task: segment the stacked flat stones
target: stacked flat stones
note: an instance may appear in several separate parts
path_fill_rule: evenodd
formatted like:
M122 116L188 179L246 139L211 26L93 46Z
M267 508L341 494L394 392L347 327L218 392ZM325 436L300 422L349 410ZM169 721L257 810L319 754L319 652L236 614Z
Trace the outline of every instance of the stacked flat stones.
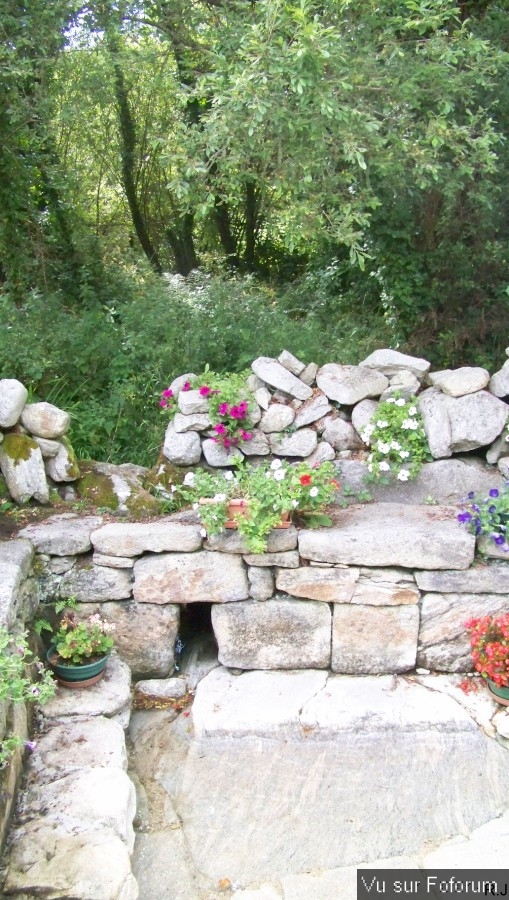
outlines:
M488 370L478 367L467 367L430 373L431 363L388 349L375 351L358 365L327 364L321 367L313 363L307 365L285 350L278 358L259 357L252 364L247 386L252 395L250 407L253 438L227 450L213 440L207 399L197 390L182 391L185 382L196 376L189 372L179 377L171 385L179 410L167 427L163 450L164 457L174 465L189 466L204 462L213 467L230 466L234 457L246 456L252 460L269 456L306 459L310 464L351 456L352 452L366 447L359 434L375 415L378 403L396 394L405 397L419 395L419 406L433 459L440 459L479 448L488 448L487 461L509 469L508 447L503 434L509 414L509 359L491 379Z
M70 424L70 417L68 413L47 402L27 403L28 391L22 383L15 379L0 379L0 469L5 479L10 496L17 502L24 503L33 498L42 503L49 503L50 483L72 482L80 475L70 444L65 437Z

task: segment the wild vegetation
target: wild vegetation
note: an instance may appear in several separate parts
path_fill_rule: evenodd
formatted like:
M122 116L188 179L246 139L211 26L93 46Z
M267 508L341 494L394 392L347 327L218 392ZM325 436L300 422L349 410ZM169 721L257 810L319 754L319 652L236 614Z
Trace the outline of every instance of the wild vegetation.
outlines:
M243 370L256 355L278 354L284 346L305 360L353 362L380 345L428 356L437 367L477 362L495 370L503 362L509 301L508 208L509 0L385 0L377 3L364 0L92 0L84 5L73 0L5 0L0 29L0 377L19 377L38 398L55 402L74 413L73 442L80 455L152 463L161 432L159 393L177 373Z

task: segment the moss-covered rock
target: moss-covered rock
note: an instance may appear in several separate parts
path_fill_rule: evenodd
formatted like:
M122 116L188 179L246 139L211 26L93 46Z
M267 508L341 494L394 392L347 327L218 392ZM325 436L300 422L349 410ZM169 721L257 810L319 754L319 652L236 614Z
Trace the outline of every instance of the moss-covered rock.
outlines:
M28 461L32 453L39 450L37 443L32 438L25 434L10 432L12 433L5 434L1 446L2 451L7 457L13 461L15 465L22 461Z
M76 489L79 497L101 508L109 509L127 514L134 518L157 515L162 512L162 504L143 487L142 480L146 470L136 466L125 465L115 466L111 464L88 461L80 464L80 477L77 482Z

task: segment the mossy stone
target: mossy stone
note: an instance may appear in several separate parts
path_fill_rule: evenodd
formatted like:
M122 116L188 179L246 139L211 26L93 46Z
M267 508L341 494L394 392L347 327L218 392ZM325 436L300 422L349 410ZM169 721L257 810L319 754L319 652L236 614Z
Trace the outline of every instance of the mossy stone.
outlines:
M108 475L97 474L99 473L90 471L78 478L76 486L77 492L80 497L89 501L97 506L113 510L117 510L120 504L119 499L115 492L112 480ZM83 465L80 470L83 472Z
M28 435L16 433L9 433L4 436L1 447L6 456L13 460L15 465L22 461L28 461L33 453L39 450L37 443Z

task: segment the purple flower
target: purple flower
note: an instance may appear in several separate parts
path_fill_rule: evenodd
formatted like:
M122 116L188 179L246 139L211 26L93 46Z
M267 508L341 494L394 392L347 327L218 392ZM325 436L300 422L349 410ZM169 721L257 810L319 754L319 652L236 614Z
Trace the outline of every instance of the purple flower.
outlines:
M500 545L504 544L505 540L504 536L503 535L495 534L495 533L491 535L491 537L495 544Z
M492 514L496 512L496 506L492 505L488 508L488 512Z
M35 749L37 745L37 742L33 741L29 741L27 740L23 742L28 751L32 753Z
M490 497L494 497L495 498L499 496L499 490L496 488L492 488L494 489L490 489L489 494Z
M475 492L471 491L472 492L469 492L467 496L469 499L473 499L475 496Z
M471 521L472 519L470 512L466 511L463 512L457 515L457 518L458 522L462 523L466 523Z

